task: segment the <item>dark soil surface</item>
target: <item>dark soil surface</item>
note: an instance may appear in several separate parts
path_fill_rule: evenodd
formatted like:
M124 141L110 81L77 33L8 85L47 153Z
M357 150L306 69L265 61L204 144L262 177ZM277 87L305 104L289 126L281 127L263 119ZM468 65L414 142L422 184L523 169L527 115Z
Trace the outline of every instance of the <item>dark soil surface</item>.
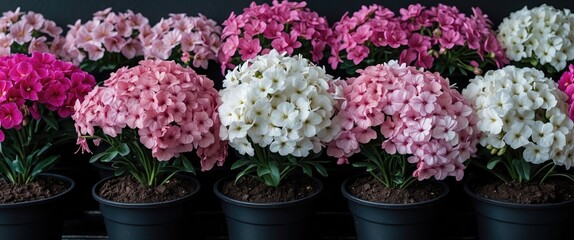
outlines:
M395 189L386 187L372 176L368 175L368 176L358 178L353 182L350 183L349 192L353 195L361 199L374 202L397 204L413 203L427 201L436 198L444 193L445 189L437 183L430 181L414 182L404 189Z
M491 181L486 184L475 185L470 189L479 195L490 199L507 202L525 204L560 203L574 198L574 184L566 179L559 178L555 178L545 181L542 185L537 182L527 183L518 183L514 182L508 183Z
M68 183L55 178L44 176L38 176L35 180L28 184L22 185L17 185L10 183L3 179L0 180L0 203L14 203L23 202L42 199L51 197L61 193L65 191L69 187Z
M246 202L261 203L283 202L292 201L309 196L317 191L318 187L310 177L295 177L287 179L276 188L270 187L250 177L243 177L234 185L234 178L227 182L223 182L220 191L225 195L233 199Z
M164 184L159 186L151 187L142 185L130 176L121 176L123 177L113 178L103 184L98 193L102 197L113 201L125 203L149 203L169 201L181 198L188 195L194 191L197 187L191 182L176 178L173 178Z

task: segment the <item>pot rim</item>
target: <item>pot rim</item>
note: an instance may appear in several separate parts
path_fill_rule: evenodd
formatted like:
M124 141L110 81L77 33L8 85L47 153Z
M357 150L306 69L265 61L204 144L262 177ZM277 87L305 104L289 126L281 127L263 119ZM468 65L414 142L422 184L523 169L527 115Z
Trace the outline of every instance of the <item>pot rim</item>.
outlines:
M364 205L379 208L396 209L400 209L417 208L436 204L446 199L450 191L448 185L442 181L436 180L428 180L436 183L440 185L444 188L444 192L438 196L432 199L424 201L412 203L394 203L374 202L362 199L355 196L348 191L348 185L351 181L356 179L367 175L367 173L363 173L355 176L350 177L344 180L340 188L342 194L347 200Z
M497 200L487 198L475 193L475 192L470 189L471 181L473 180L468 180L464 182L463 187L466 194L475 200L491 204L495 204L509 208L534 209L538 209L559 208L574 203L574 198L563 202L555 203L533 204L516 203L508 202Z
M222 200L226 202L245 207L256 208L280 208L286 206L294 206L301 205L310 201L318 197L324 188L324 184L320 180L315 177L309 177L316 183L318 187L316 191L310 195L302 198L290 201L282 202L259 203L255 202L247 202L239 200L234 199L222 193L219 189L219 187L222 183L222 182L234 177L233 175L231 176L224 177L216 181L213 186L213 190L214 194Z
M179 174L175 176L175 177L187 180L193 183L197 187L191 192L185 196L180 198L167 201L158 202L142 203L127 203L110 200L99 195L97 192L104 183L109 180L115 178L122 177L120 176L113 176L107 177L101 180L95 184L92 188L92 197L101 204L105 204L110 206L126 208L155 208L160 206L163 207L168 205L172 205L179 204L186 201L191 198L197 196L201 188L199 181L195 177L184 175Z
M23 202L11 203L0 203L0 208L19 208L32 206L54 201L66 194L72 191L76 185L74 180L69 177L60 174L50 173L41 173L36 177L41 176L45 176L53 178L56 178L68 183L68 187L62 192L53 196L46 198L28 201Z

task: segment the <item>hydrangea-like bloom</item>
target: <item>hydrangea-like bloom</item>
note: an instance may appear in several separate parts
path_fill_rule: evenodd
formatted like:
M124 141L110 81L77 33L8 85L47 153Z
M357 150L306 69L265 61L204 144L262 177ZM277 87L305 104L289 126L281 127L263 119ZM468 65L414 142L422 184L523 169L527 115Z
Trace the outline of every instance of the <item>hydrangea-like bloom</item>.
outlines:
M465 167L462 163L475 154L478 140L477 118L469 104L460 93L449 87L449 82L436 73L432 73L392 61L388 63L371 66L359 71L359 77L347 79L348 85L343 87L345 101L338 117L341 132L328 146L328 154L339 159L339 164L347 163L350 156L360 152L374 162L369 155L379 155L382 150L388 158L380 159L382 165L388 166L385 162L392 161L393 157L399 155L406 161L392 165L397 166L416 164L416 168L411 175L421 180L433 177L440 180L455 175L457 180L462 179ZM384 176L394 176L396 169L374 169ZM379 142L381 145L372 145L373 151L361 147L372 142Z
M221 44L221 28L215 21L200 14L196 17L191 17L184 14L170 14L169 18L161 20L149 30L146 28L146 33L142 41L144 58L155 58L165 60L174 60L179 63L199 68L207 69L209 60L217 60L217 53Z
M574 26L574 15L568 9L560 10L548 5L544 4L540 6L530 9L525 7L518 11L512 13L502 21L498 28L498 38L505 49L506 54L511 60L528 64L539 69L549 68L551 65L551 73L561 71L566 67L567 61L574 60L574 32L571 27Z
M312 64L306 59L300 56L290 57L280 54L275 50L271 50L268 54L256 57L235 68L227 74L223 83L224 89L219 92L222 97L222 103L219 109L219 114L222 124L221 138L229 140L230 145L242 154L254 156L254 150L253 143L263 148L268 147L271 152L283 156L306 157L311 151L318 153L322 147L322 143L330 141L336 133L332 119L335 113L334 86L329 75L325 74L325 70Z
M30 54L35 51L53 53L57 51L58 45L53 43L61 40L62 28L56 25L55 21L45 19L43 15L32 11L26 13L20 12L20 8L18 8L14 11L4 12L2 17L0 17L0 56L5 56L14 53L19 53Z
M233 69L236 65L261 54L265 54L274 49L280 52L285 52L289 55L300 54L316 63L322 59L327 40L332 33L325 17L320 17L317 13L306 8L306 2L294 2L273 0L272 5L264 4L258 5L254 2L240 14L231 13L230 17L223 23L222 44L218 56L223 73L226 69Z
M78 135L78 142L85 150L89 150L85 141L87 136L94 136L96 127L100 127L104 134L110 137L121 139L123 131L137 132L137 138L141 144L151 151L153 157L161 161L169 160L185 152L189 152L195 149L201 160L202 170L209 170L216 164L221 165L227 156L226 145L218 136L220 125L217 109L220 100L211 80L202 75L197 75L192 69L182 67L173 61L153 60L142 60L138 66L130 68L124 67L113 73L109 79L105 81L103 87L97 87L87 95L83 102L76 102L73 117Z
M535 164L541 164L548 161L553 161L557 165L572 166L574 151L574 124L568 116L567 96L557 88L557 84L551 79L545 77L543 72L532 68L518 68L514 66L508 66L501 69L487 72L484 76L471 79L468 87L464 89L462 93L471 103L473 107L477 112L479 118L478 127L482 134L480 141L481 145L490 149L495 149L501 154L510 153L513 158L520 157L527 162Z

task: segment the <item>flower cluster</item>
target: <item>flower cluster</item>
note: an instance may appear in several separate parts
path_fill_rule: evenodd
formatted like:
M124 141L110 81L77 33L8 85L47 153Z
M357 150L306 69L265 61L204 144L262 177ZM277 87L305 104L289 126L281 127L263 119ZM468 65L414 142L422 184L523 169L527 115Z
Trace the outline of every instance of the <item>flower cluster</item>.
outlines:
M518 68L514 66L508 66L501 69L487 72L484 76L471 79L469 85L462 92L465 97L470 100L478 115L478 127L482 133L480 144L503 158L501 161L508 163L511 168L510 173L511 179L520 181L529 180L534 171L523 172L524 167L520 162L524 163L541 164L547 161L552 161L557 165L564 165L568 168L572 165L574 152L574 124L567 114L567 96L557 88L557 84L551 79L545 77L543 72L532 68Z
M569 115L571 119L574 119L574 105L572 104L574 99L574 64L569 65L569 71L565 71L560 78L558 82L558 86L560 90L564 91L567 95L568 97L568 101L567 101L570 106L569 111Z
M258 5L254 2L239 15L232 13L228 19L224 21L222 37L223 43L218 55L218 59L222 65L222 71L233 69L236 65L261 54L265 54L274 49L280 52L285 52L289 55L300 54L316 63L323 58L326 42L332 32L325 17L321 17L316 13L306 8L306 2L293 2L285 1L279 2L274 0L271 6L267 4Z
M467 16L459 12L457 8L440 4L436 7L426 8L418 4L414 4L405 9L400 9L400 15L395 16L392 11L379 5L364 6L350 17L346 13L340 21L334 24L334 35L329 41L331 48L331 55L329 62L334 70L342 62L341 68L347 70L349 74L354 75L356 70L371 65L394 59L399 59L401 63L429 69L437 72L452 74L456 72L464 74L471 72L477 74L481 73L483 69L488 68L500 67L508 62L494 32L491 28L491 21L477 8L472 8L473 16Z
M137 66L130 68L124 67L113 73L109 79L105 81L103 87L97 87L87 95L85 101L76 103L73 118L76 122L76 130L79 136L78 141L85 150L89 150L85 140L96 134L95 127L99 127L105 135L114 138L119 137L124 132L136 131L137 135L135 140L151 151L151 156L160 161L166 161L175 157L179 157L180 153L187 152L197 149L197 154L201 159L202 170L209 170L216 164L222 164L226 155L224 148L225 144L218 139L220 124L217 111L219 100L217 91L213 87L213 82L202 75L198 75L189 68L184 68L173 61L153 60L142 60Z
M460 93L449 87L449 82L436 73L432 73L401 64L393 60L388 63L371 66L359 71L359 77L347 79L348 84L342 88L346 100L338 116L341 132L328 146L327 154L339 159L338 164L348 163L348 157L359 152L368 157L367 161L376 162L370 171L387 186L403 187L413 177L423 180L432 177L441 180L448 176L456 176L457 181L463 177L465 167L462 163L475 154L478 138L477 119L472 109ZM413 169L408 164L416 164L416 168L409 177Z
M221 44L220 36L221 34L221 27L214 21L200 14L196 17L190 17L183 14L170 14L169 18L163 19L148 31L145 31L145 36L142 41L143 47L143 53L145 58L154 58L166 60L173 60L187 66L191 65L196 68L200 68L207 69L209 60L217 60L217 53Z
M76 101L81 101L87 93L91 91L96 82L93 77L70 63L57 60L52 54L35 52L29 56L22 54L16 54L0 57L0 142L2 142L2 149L1 173L12 182L24 183L29 181L44 168L49 167L54 158L38 159L43 151L39 151L40 148L47 148L52 144L64 140L65 136L64 130L59 128L57 119L69 117L73 112L73 108Z
M574 15L568 10L558 10L554 7L544 4L540 6L530 9L526 7L518 11L512 13L502 21L498 29L498 38L505 48L506 54L511 60L525 64L548 72L553 73L563 70L566 66L567 62L574 59L574 32L571 27L574 25Z
M335 111L334 86L329 75L325 74L325 70L312 64L300 55L293 57L286 56L284 51L281 55L275 50L271 50L268 54L256 57L228 72L223 83L224 89L219 92L222 97L222 103L219 109L219 115L223 126L220 137L228 140L230 145L242 155L255 156L261 161L267 161L269 157L259 156L262 148L270 151L268 155L282 156L273 159L280 162L280 158L290 157L303 158L309 156L310 152L319 153L322 148L322 143L330 141L336 133L331 125ZM275 184L270 184L276 186L282 177L277 176Z
M14 53L21 53L28 54L35 51L44 52L52 52L52 41L59 39L62 32L62 28L58 27L55 22L47 19L41 14L30 11L26 13L20 12L20 8L18 8L14 11L4 12L2 17L0 17L0 56L5 56Z
M144 27L148 25L148 19L139 13L135 13L128 9L125 13L116 13L111 11L111 7L104 10L96 12L91 20L83 24L79 20L73 25L71 25L64 40L58 42L60 51L54 52L63 59L70 61L78 65L83 69L90 72L112 71L117 69L122 66L136 65L143 55L142 37Z

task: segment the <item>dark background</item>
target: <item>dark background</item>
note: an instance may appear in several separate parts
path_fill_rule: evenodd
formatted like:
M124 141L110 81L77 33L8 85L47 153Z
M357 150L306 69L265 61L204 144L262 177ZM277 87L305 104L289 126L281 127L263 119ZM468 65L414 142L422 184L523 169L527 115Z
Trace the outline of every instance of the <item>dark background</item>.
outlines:
M167 18L170 13L186 13L191 16L201 13L221 24L232 12L240 13L250 4L251 0L79 0L0 0L0 13L20 7L22 12L32 11L43 14L46 18L54 21L67 32L66 25L73 24L78 18L85 22L91 19L94 12L110 7L116 12L123 12L128 9L141 13L150 20L151 25L157 23L162 17ZM503 18L525 6L532 8L545 3L560 9L566 8L574 9L574 0L443 0L439 1L425 0L393 0L385 1L363 0L308 0L308 7L322 16L326 16L330 24L338 21L345 12L354 12L362 6L377 3L389 8L398 14L398 10L414 3L419 3L424 6L435 6L439 3L458 7L461 12L471 14L471 7L479 7L492 19L495 30ZM106 234L102 219L97 210L97 204L91 197L90 188L100 179L95 169L87 164L87 160L81 161L76 155L64 161L72 166L62 165L56 172L73 178L77 184L75 200L68 208L63 240L76 240L99 239ZM352 218L339 191L341 181L356 173L347 168L335 168L329 170L329 177L324 179L325 188L312 221L316 230L317 239L328 240L354 240L355 236ZM462 184L449 178L448 183L451 189L440 218L436 239L445 240L476 239L477 233L473 210L468 199L462 191ZM230 174L224 169L207 172L198 172L197 176L202 184L202 193L198 199L198 209L194 215L200 229L192 229L204 236L197 239L216 240L227 240L225 221L217 200L211 192L211 187L216 180ZM222 77L211 78L216 81ZM254 1L260 3L272 1ZM219 67L214 67L217 73Z
M150 19L150 23L154 24L163 17L167 17L169 13L186 13L191 16L200 13L221 23L227 18L232 11L239 13L252 2L249 0L0 0L0 11L3 12L21 7L21 11L33 11L43 14L46 18L54 21L60 26L67 30L66 25L73 23L79 18L84 22L91 19L93 13L111 6L115 12L122 12L128 9L141 13ZM424 6L434 6L441 3L458 7L461 12L471 13L471 7L480 7L491 19L496 27L505 16L526 6L533 8L545 3L560 9L567 8L574 9L574 1L570 0L450 0L395 0L385 1L363 0L308 0L309 8L328 18L330 24L340 19L345 11L353 12L359 9L364 4L369 4L377 3L389 8L397 13L399 8L404 8L413 3L419 3ZM258 0L257 3L270 3L273 1L264 1Z

